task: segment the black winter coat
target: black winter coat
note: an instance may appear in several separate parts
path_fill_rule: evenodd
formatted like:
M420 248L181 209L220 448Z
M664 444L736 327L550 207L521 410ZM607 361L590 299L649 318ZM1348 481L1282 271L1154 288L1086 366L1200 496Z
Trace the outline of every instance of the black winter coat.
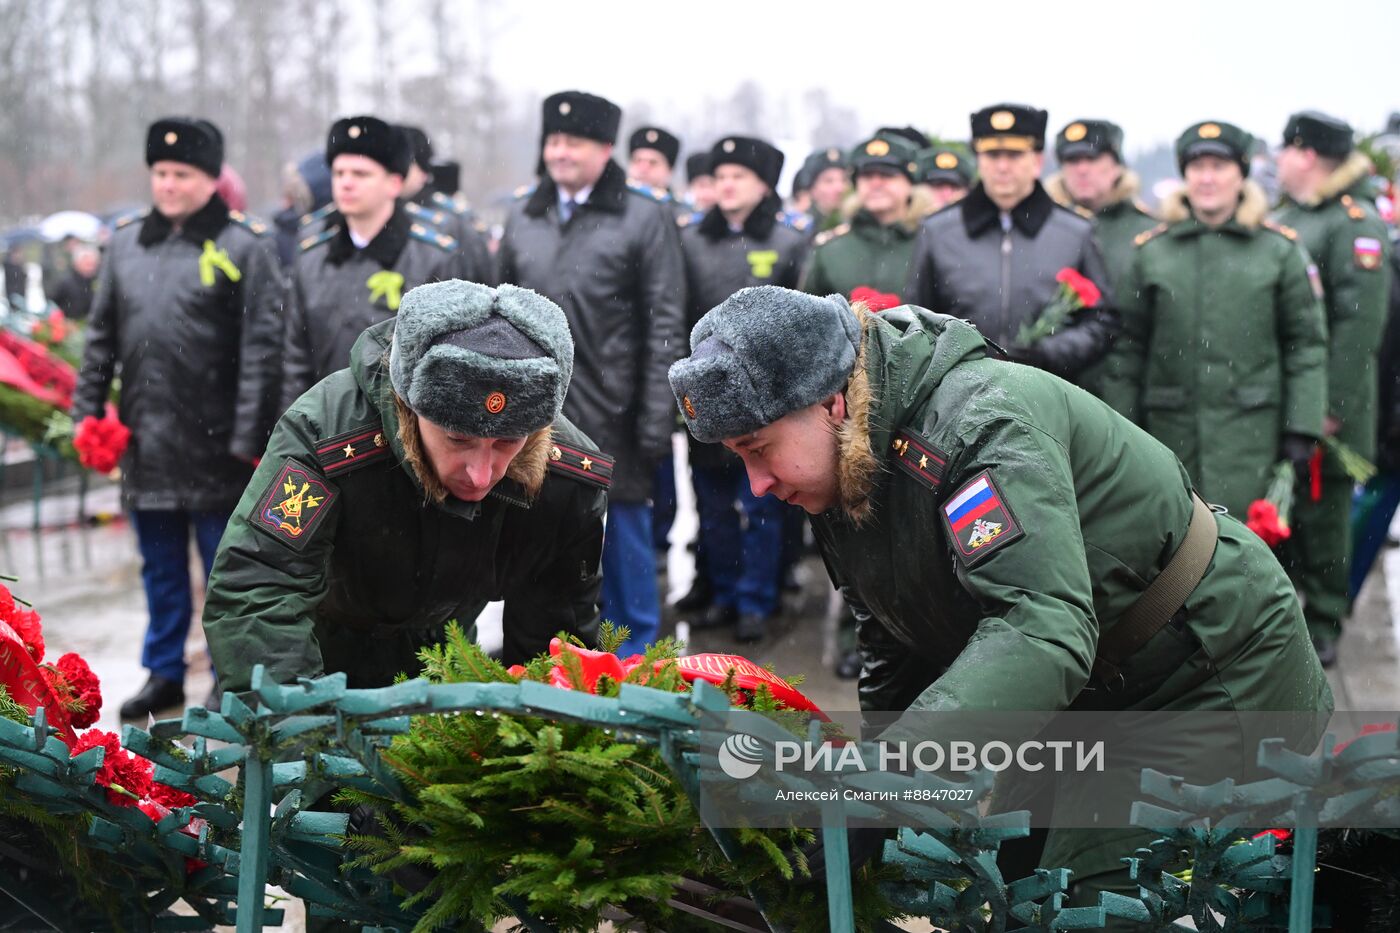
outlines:
M653 462L669 453L676 411L666 372L686 349L684 326L685 288L677 229L671 210L647 190L629 186L621 169L611 161L585 203L578 207L567 225L559 222L557 188L546 174L536 188L523 190L510 210L498 256L500 281L534 290L559 304L568 319L575 346L573 374L563 413L617 462L610 497L614 502L639 503L650 497Z
M72 414L75 419L101 415L114 377L121 376L120 419L133 433L123 461L123 505L131 509L232 510L253 472L252 461L261 456L276 419L285 286L272 239L264 225L232 210L216 195L178 231L156 210L120 222L112 237L100 272Z
M1054 203L1038 181L1032 193L1010 212L1011 229L1002 231L999 211L980 183L961 201L930 216L920 229L903 297L908 303L970 321L988 339L1012 352L1014 358L1071 380L1105 355L1117 330L1107 270L1090 221ZM1060 289L1055 275L1063 268L1073 268L1095 282L1104 296L1098 308L1076 314L1077 323L1037 342L1033 347L1017 347L1017 336L1022 326L1036 320Z
M294 268L288 308L280 410L286 410L313 385L333 373L350 366L352 348L363 330L396 314L402 296L421 284L469 276L464 257L453 238L414 222L400 204L383 229L362 249L355 248L340 213L332 211L325 220L325 229L304 238Z
M687 302L686 332L692 329L702 316L744 287L767 285L796 289L810 244L807 234L787 224L781 201L772 195L749 215L741 232L732 232L717 206L705 214L698 223L688 223L689 218L681 218L681 242L686 274ZM718 467L738 459L719 444L703 444L690 437L690 462L697 467Z

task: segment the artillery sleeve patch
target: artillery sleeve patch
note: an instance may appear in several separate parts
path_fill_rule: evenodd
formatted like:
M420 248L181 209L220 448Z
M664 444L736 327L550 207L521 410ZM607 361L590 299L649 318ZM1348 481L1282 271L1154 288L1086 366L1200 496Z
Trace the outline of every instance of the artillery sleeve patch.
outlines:
M255 527L297 551L303 550L323 523L338 495L338 490L314 471L289 456L259 497L249 520Z
M972 567L1003 546L1024 535L1024 531L1014 517L1008 504L1001 496L989 471L984 471L956 491L943 507L944 521L956 554L966 567Z

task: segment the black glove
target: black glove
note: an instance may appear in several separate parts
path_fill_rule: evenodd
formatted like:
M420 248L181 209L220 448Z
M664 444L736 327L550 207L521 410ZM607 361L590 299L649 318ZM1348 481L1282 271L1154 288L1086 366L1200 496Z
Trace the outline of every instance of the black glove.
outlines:
M1305 435L1294 433L1285 433L1282 437L1280 448L1280 459L1290 462L1295 472L1295 480L1299 489L1307 488L1310 481L1310 465L1317 446L1316 439Z

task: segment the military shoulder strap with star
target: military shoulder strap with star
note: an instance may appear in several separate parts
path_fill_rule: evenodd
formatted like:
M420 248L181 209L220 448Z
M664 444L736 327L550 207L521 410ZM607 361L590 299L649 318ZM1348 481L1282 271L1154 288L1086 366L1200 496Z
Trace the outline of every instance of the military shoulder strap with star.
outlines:
M1359 222L1367 219L1367 211L1349 194L1343 194L1339 201L1346 210L1347 215L1351 220Z
M670 192L663 188L646 185L628 179L626 183L629 190L634 193L642 195L651 200L665 204L671 203L673 198Z
M562 443L556 439L552 444L549 454L549 470L555 474L565 476L606 490L611 486L614 460L598 451Z
M406 213L416 221L439 228L448 220L448 214L444 211L426 207L411 201L406 201L403 205Z
M471 208L465 198L459 195L455 197L449 196L440 191L434 191L430 198L435 208L453 213L459 216L464 216L471 213Z
M140 210L132 211L117 219L114 224L114 229L122 229L138 221L145 219L149 212L148 208Z
M851 228L850 223L843 223L829 230L823 231L817 234L813 241L814 247L819 247L824 245L829 242L850 232Z
M302 215L298 222L299 229L308 227L318 222L323 221L335 210L334 202L329 202L316 210Z
M257 236L265 236L268 232L268 226L264 223L236 210L229 210L228 215L230 221Z
M1261 224L1262 227L1284 237L1289 240L1296 242L1299 235L1293 228L1270 219L1265 219Z
M340 230L339 225L335 225L317 234L310 235L302 239L299 244L299 248L303 252L324 244L329 242Z
M410 238L430 244L445 252L450 252L456 249L458 240L447 234L440 233L419 223L413 223L410 227Z
M898 432L892 442L893 459L897 465L927 488L937 491L943 480L947 464L947 455L943 453L925 437L906 429Z
M1154 227L1138 234L1134 237L1134 245L1140 247L1144 245L1161 234L1167 231L1169 225L1165 223L1160 223Z
M322 471L328 477L333 478L342 476L386 459L390 449L388 440L380 423L372 422L346 432L317 441L315 449L316 460Z

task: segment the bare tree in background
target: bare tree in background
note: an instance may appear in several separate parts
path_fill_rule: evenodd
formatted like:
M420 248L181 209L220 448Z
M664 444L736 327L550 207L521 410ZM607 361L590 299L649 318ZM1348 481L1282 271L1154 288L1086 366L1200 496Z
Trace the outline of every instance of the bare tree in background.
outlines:
M526 25L528 7L513 7L500 0L371 0L121 0L0 0L0 229L70 207L104 214L148 203L143 161L144 131L151 119L173 114L208 117L225 132L227 160L244 176L254 212L277 211L281 166L320 149L329 122L353 110L372 110L392 121L415 122L429 132L440 157L462 162L462 189L489 216L504 206L514 187L533 178L538 156L538 93L503 88L494 77L492 54L506 35ZM761 86L748 81L730 95L654 116L679 132L690 148L704 148L721 133L742 132L775 136L780 124L806 125L766 98ZM806 108L823 132L848 125L849 112L818 96ZM646 102L629 107L630 126L650 116Z

